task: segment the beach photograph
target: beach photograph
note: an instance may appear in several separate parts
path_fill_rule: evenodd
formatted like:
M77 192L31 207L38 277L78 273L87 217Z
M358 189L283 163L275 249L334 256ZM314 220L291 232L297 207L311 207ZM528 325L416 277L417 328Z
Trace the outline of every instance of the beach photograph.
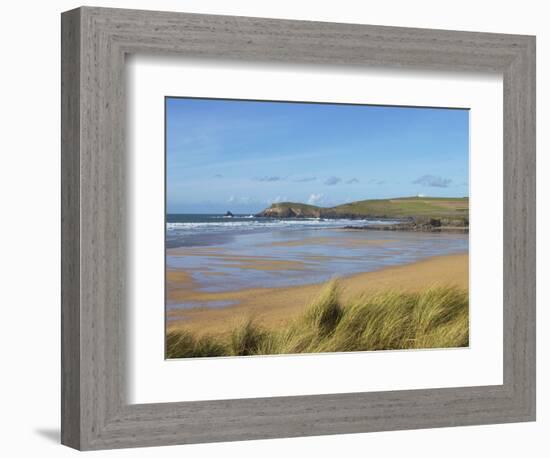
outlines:
M165 355L167 359L396 350L447 349L469 346L469 109L172 97L165 97L166 210L165 219Z

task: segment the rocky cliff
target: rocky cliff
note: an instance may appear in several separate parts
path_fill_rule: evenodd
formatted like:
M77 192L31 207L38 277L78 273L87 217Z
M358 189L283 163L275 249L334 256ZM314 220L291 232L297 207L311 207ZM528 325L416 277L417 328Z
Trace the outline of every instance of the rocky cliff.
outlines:
M261 217L284 218L317 218L321 217L321 208L314 206L305 204L293 203L277 203L257 214L254 216Z
M390 199L375 199L352 202L334 207L320 207L301 203L287 202L276 203L256 214L257 217L290 218L364 219L372 218L389 219L400 221L401 225L393 228L404 230L410 226L420 230L441 230L438 228L459 228L463 230L469 226L469 198L403 197Z

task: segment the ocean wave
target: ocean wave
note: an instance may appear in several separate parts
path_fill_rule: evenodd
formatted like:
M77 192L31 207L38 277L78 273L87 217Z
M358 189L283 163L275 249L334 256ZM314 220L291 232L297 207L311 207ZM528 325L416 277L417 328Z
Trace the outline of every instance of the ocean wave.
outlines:
M309 228L316 227L321 228L338 227L342 227L350 225L369 225L397 223L399 221L377 220L337 219L312 218L294 219L280 219L274 220L256 219L245 217L240 217L241 221L230 221L227 219L221 220L217 218L207 222L203 221L199 222L170 222L166 223L167 231L189 231L200 230L211 231L236 230L251 230L263 228ZM246 222L241 220L247 218Z

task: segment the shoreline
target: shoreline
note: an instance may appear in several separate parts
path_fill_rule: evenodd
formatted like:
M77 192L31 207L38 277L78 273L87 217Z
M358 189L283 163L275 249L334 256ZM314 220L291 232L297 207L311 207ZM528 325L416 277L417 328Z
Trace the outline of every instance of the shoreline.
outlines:
M186 302L198 303L206 301L235 304L217 308L197 307L189 309L174 309L167 311L167 330L187 329L199 335L225 333L240 321L251 318L268 328L278 328L300 313L319 293L324 286L325 282L286 287L260 288L250 288L226 292L202 292L197 290L188 271L177 269L167 270L167 295L170 301L177 303ZM469 281L468 253L434 256L416 262L340 277L339 280L344 298L354 297L362 293L373 293L390 290L413 292L435 285L453 285L467 289Z
M438 233L442 232L447 233L454 233L469 234L469 226L457 226L443 225L436 223L419 224L415 222L401 222L399 223L384 225L372 225L352 226L348 225L343 227L344 230L360 230L383 231L417 232L423 232Z
M401 223L398 223L393 225L367 226L369 225L359 226L345 226L341 229L354 231L358 230L385 231L413 232L446 233L452 233L469 234L469 227L451 226L441 226L421 225Z

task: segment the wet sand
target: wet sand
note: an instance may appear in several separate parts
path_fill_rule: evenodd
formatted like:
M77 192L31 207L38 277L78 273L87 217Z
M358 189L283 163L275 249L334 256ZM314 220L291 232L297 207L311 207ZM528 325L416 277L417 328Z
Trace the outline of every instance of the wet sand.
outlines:
M239 322L250 317L268 328L280 327L300 313L315 297L323 287L325 283L275 288L252 288L226 292L207 292L199 291L190 274L183 270L168 270L167 275L167 284L168 300L173 303L193 302L199 304L204 301L235 304L221 308L196 307L189 309L173 309L168 311L168 329L185 329L197 334L222 334L227 332ZM455 254L453 255L435 256L422 261L344 277L340 279L344 299L364 293L373 293L386 290L414 291L437 285L454 285L468 289L468 254ZM245 264L251 260L245 258L235 261ZM265 264L256 268L267 268Z
M382 245L397 242L394 240L374 239L354 238L348 238L344 239L332 237L312 237L305 239L293 240L281 242L273 242L267 245L257 245L260 246L285 247L297 247L309 245L318 245L322 244L326 246L337 246L347 248L353 248L358 246L371 245Z

